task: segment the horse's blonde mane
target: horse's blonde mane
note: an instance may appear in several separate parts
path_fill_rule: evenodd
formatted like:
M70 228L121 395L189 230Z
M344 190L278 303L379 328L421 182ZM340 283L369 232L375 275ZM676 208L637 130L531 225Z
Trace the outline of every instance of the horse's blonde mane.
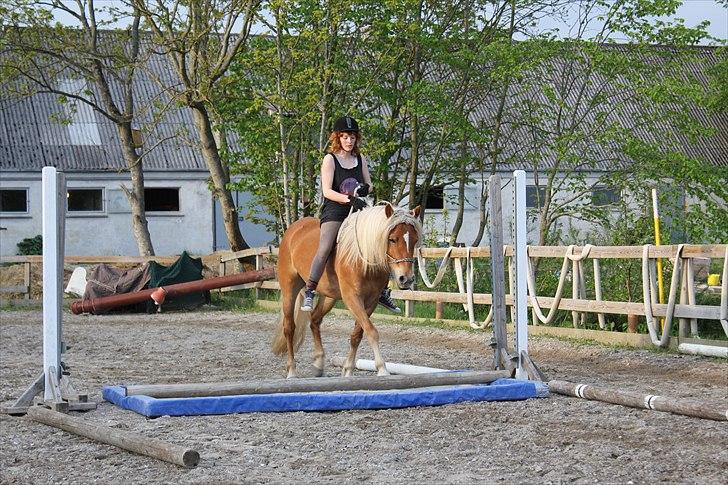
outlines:
M412 225L417 233L419 246L420 236L422 231L419 219L413 216L410 211L396 208L391 217L387 218L384 205L376 205L351 214L343 223L338 234L336 256L347 265L352 265L357 262L363 265L365 272L383 270L388 270L388 262L386 256L389 233L399 224L403 223Z

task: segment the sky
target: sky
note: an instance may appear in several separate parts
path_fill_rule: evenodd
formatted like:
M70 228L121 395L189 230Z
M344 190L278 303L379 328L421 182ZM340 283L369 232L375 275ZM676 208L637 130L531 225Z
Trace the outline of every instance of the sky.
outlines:
M708 34L713 37L722 40L728 40L728 8L721 5L715 0L683 0L683 3L674 16L674 18L683 18L688 27L693 27L705 20L709 21L710 25L707 29ZM558 23L552 20L542 21L538 28L558 28L562 36L568 36L570 28L569 23ZM571 23L575 23L577 18L576 11L574 7L574 13L571 18ZM594 25L595 29L599 26ZM575 5L579 2L574 2Z
M676 13L675 17L684 19L687 26L692 27L704 20L710 21L710 25L707 30L711 36L721 40L728 40L728 8L720 4L715 0L683 0L683 4ZM538 26L539 30L548 29L559 29L560 36L568 36L571 26L567 23L556 22L552 19L544 21ZM73 25L74 19L67 15L58 15L56 19L65 24ZM119 4L118 0L95 0L98 8L106 5ZM68 3L75 3L75 0L63 0Z

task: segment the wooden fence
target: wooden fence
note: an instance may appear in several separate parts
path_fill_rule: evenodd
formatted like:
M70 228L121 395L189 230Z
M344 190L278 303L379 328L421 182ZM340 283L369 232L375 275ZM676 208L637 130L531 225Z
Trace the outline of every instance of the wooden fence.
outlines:
M91 265L103 263L112 264L143 264L152 260L162 264L169 264L175 261L179 257L175 256L130 257L128 256L66 256L64 259L64 265ZM4 256L0 257L0 264L19 264L23 265L23 281L22 285L0 287L0 295L5 294L23 294L24 299L31 299L31 281L33 266L42 265L42 256L38 255L32 255L30 256Z
M530 297L528 303L532 309L534 325L540 324L536 308L571 311L575 328L582 325L586 313L596 313L603 329L603 314L635 315L661 317L674 317L679 319L679 337L699 336L697 319L725 321L728 317L728 298L726 284L728 264L725 260L728 249L726 244L713 245L651 246L528 246L529 260L537 258L564 258L564 268L571 265L571 298L539 295ZM652 301L648 306L643 302L631 302L604 300L601 286L600 261L607 259L642 260L654 264L657 258L666 258L676 262L679 258L685 270L673 290L676 294L674 305ZM720 305L697 305L693 264L696 258L724 259L723 286L708 288L721 295ZM417 291L394 290L391 296L406 302L406 316L412 317L414 302L429 302L435 304L436 317L441 319L443 303L468 304L468 295L463 292ZM238 259L254 257L256 270L273 264L278 252L278 247L268 246L236 252L219 253L219 276L240 270ZM420 254L426 260L441 260L446 257L462 260L469 257L474 259L490 257L490 249L482 247L469 248L422 248ZM177 256L155 257L121 257L115 256L81 257L65 257L65 264L141 264L151 259L164 264L172 263ZM24 293L26 298L30 298L31 265L42 263L42 256L13 256L0 258L0 263L24 263L24 281L22 286L0 289L0 293ZM226 288L220 291L231 291L241 289L254 289L258 300L260 289L279 290L278 281L270 280ZM592 299L587 298L583 264L587 260L591 260L594 266ZM472 302L476 305L491 305L492 296L486 293L472 293ZM513 248L505 245L504 254L507 259L513 255ZM506 305L513 306L512 295L506 294ZM513 288L510 280L508 288Z
M707 288L710 292L722 294L721 305L698 305L696 301L696 284L692 268L695 258L708 258L725 259L728 249L726 243L716 245L614 246L528 246L528 259L543 258L568 258L571 266L571 298L556 296L537 296L529 299L528 304L534 312L533 323L538 326L540 320L535 313L535 307L571 311L574 328L582 325L586 313L598 314L600 327L604 329L603 314L633 315L647 316L648 310L651 316L664 318L670 316L679 319L679 337L698 336L697 320L724 320L728 314L728 298L726 294L726 286ZM660 257L675 261L678 252L685 268L675 290L677 302L673 305L652 301L647 307L643 302L605 301L602 296L600 261L607 259L640 260L646 259L653 263ZM413 317L413 302L429 302L435 304L435 318L441 318L443 303L467 304L468 294L458 292L392 290L392 297L407 302L405 316ZM469 257L474 259L491 257L489 248L478 247L474 248L421 248L421 256L426 259L442 259L448 256L453 259L463 259ZM227 255L221 258L220 275L230 270L230 262L242 257L256 256L256 269L263 267L264 259L277 256L277 247L251 249ZM594 261L594 299L587 299L583 265L586 260ZM279 290L277 281L265 281L223 290L251 288L260 289ZM472 298L475 305L489 305L493 302L491 294L473 293ZM508 258L513 256L513 246L505 246L504 255ZM512 294L506 294L506 305L513 306ZM508 288L513 287L510 280ZM726 274L721 280L726 281Z

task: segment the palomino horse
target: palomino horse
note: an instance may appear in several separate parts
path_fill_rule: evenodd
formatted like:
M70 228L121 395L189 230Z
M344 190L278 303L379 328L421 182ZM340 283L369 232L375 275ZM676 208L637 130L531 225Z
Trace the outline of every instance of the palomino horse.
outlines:
M340 229L337 243L317 287L319 302L310 313L301 311L301 291L309 275L312 260L317 250L320 230L318 218L304 218L291 225L284 234L280 244L277 271L281 292L282 315L280 325L272 347L273 352L279 355L288 352L287 377L296 377L294 354L303 341L309 320L314 340L314 366L317 377L324 374L324 350L321 342L320 327L323 316L331 310L337 300L342 299L356 320L350 339L351 346L341 375L352 376L358 347L364 334L373 350L378 376L388 374L380 352L378 332L369 318L376 307L381 290L385 287L391 275L400 289L409 289L414 281L414 251L421 235L421 226L419 220L420 206L412 211L397 209L388 203L353 213L345 220Z

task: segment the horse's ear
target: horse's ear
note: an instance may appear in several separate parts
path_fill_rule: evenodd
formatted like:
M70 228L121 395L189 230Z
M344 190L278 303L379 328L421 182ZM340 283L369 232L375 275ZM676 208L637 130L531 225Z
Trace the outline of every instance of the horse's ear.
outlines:
M385 207L385 214L387 218L390 218L394 212L394 209L390 203L386 203L384 207Z
M418 205L411 213L415 218L419 218L421 210L421 205Z

